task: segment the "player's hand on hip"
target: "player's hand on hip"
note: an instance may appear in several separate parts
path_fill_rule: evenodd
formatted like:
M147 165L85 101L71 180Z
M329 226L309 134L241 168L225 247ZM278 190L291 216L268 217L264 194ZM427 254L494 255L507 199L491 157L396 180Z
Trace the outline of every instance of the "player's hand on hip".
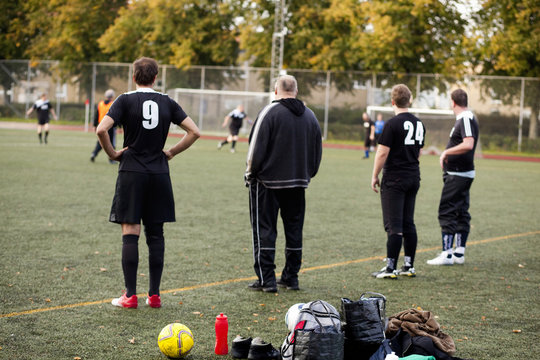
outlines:
M110 157L111 160L120 161L121 158L123 154L128 148L129 147L126 147L118 151L116 151L114 152L114 156Z
M171 160L175 157L174 156L170 150L163 150L164 153L167 158L167 160Z
M373 177L371 183L371 187L374 192L378 193L378 191L377 187L381 187L380 186L379 178L377 177Z
M440 156L440 165L443 170L444 168L444 163L446 163L448 161L447 156L445 151L444 150Z

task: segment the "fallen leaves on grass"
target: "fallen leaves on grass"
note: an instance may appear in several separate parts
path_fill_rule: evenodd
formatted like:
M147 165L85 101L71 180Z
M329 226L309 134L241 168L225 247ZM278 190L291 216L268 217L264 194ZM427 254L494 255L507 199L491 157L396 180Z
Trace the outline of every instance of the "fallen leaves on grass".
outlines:
M521 268L525 268L525 265L521 264L518 264L518 267Z
M82 358L77 356L72 359L74 360L82 360Z
M269 317L268 320L271 321L275 321L278 319L275 317Z
M129 340L129 341L131 344L135 344L135 338L134 337Z
M107 269L103 267L100 267L100 271L103 272L107 272Z
M515 333L520 333L523 331L520 329L513 329L512 332Z

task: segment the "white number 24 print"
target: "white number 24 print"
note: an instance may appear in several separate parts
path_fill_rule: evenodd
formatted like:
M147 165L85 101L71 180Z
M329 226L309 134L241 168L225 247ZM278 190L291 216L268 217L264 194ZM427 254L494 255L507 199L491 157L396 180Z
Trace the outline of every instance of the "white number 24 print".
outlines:
M423 125L421 122L417 122L416 132L415 130L414 132L414 127L413 123L409 121L405 121L404 124L404 128L407 132L407 134L404 141L405 145L413 145L415 144L415 140L418 141L418 144L423 144L424 136L424 130ZM413 132L414 134L414 140L413 137Z
M148 100L143 103L142 108L142 115L144 119L142 123L144 128L150 130L156 128L158 124L159 120L159 108L157 103L151 100Z

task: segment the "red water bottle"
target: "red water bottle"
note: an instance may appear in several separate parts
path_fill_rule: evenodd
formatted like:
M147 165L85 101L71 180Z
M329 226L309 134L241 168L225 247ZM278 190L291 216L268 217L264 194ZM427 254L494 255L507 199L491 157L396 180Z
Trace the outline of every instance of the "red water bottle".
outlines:
M218 355L224 355L228 354L228 321L227 316L220 312L220 315L216 316L215 329L216 336L215 349L215 353Z

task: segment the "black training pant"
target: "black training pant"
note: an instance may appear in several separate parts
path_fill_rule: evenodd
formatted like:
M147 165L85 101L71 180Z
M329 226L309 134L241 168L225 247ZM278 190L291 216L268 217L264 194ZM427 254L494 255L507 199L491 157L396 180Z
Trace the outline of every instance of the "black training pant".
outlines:
M416 196L420 186L420 180L418 176L389 177L383 175L380 191L383 216L383 222L385 230L388 234L416 233L416 229L414 221L414 213Z
M438 217L442 232L450 234L461 233L463 232L470 233L470 223L471 217L468 211L470 202L470 188L474 179L466 177L446 174L443 174L443 187L439 206Z
M289 281L297 278L301 266L302 252L302 238L305 209L305 188L270 189L258 182L250 185L250 214L252 229L254 264L254 269L262 286L271 286L276 284L275 269L275 248L277 233L277 225L278 213L280 213L283 222L286 242L285 255L285 266L281 274L282 279Z

